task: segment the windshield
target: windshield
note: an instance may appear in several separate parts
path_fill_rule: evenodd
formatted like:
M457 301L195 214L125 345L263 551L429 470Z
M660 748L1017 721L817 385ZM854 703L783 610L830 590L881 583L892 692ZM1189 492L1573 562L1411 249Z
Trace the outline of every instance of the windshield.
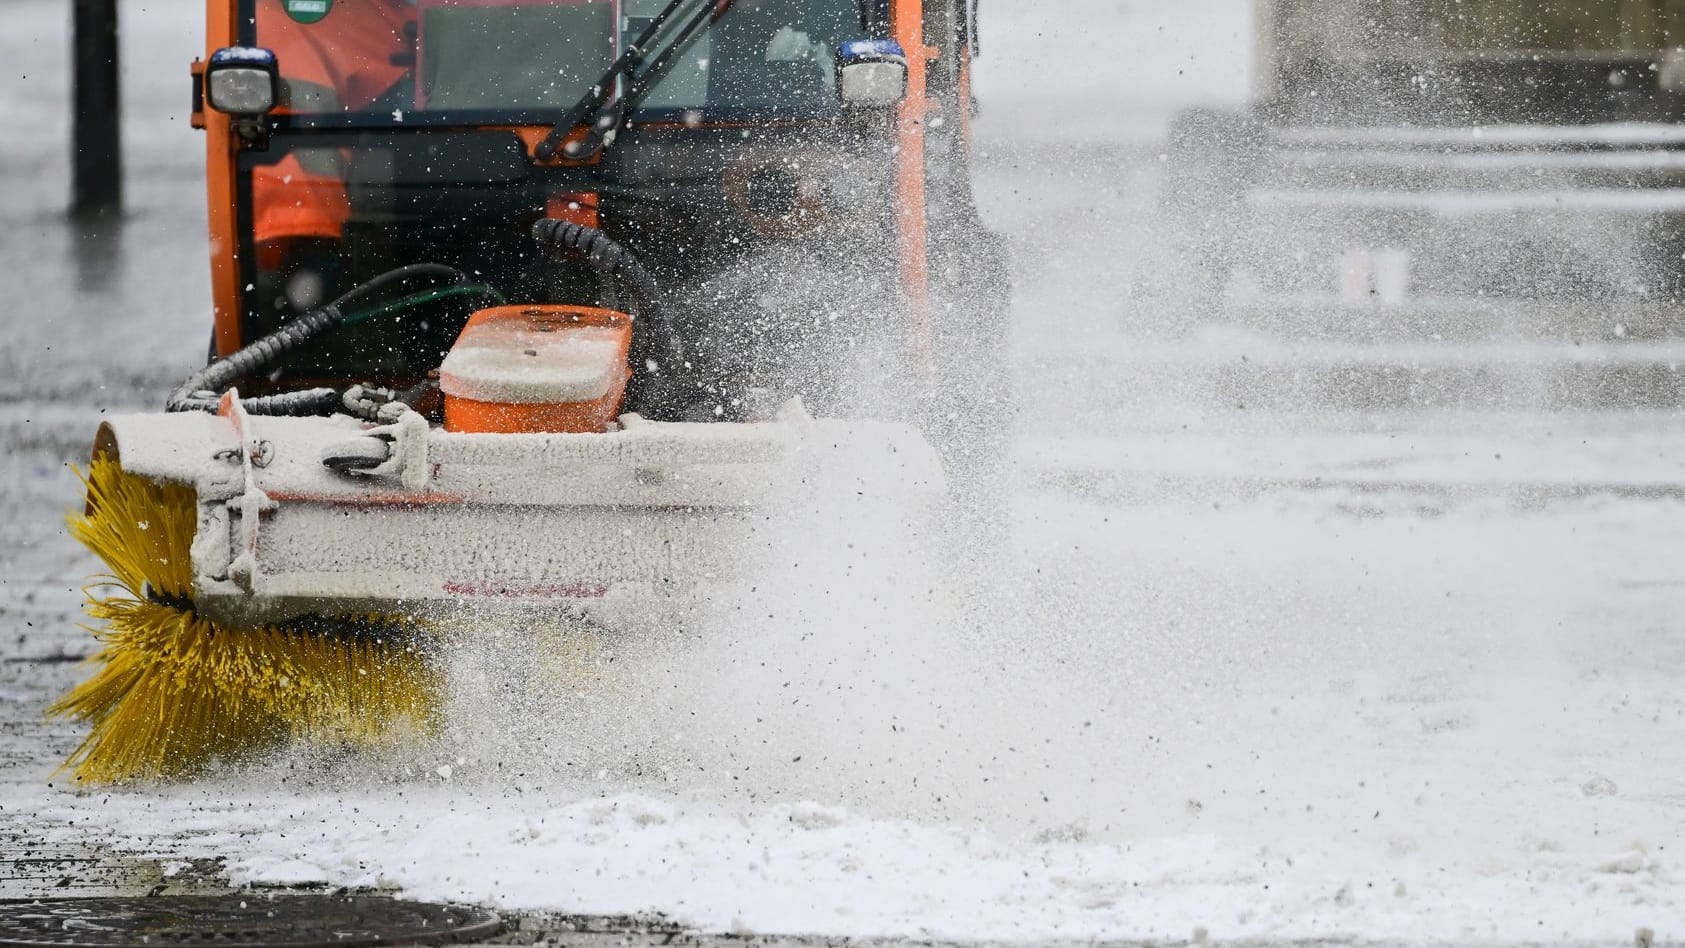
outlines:
M618 55L622 42L637 35L666 4L666 0L247 0L254 4L255 44L275 51L283 80L280 113L297 118L332 117L374 125L435 120L542 123L574 103ZM698 36L641 100L640 109L721 112L774 109L808 113L836 108L833 52L839 42L862 32L857 0L736 0L727 14Z

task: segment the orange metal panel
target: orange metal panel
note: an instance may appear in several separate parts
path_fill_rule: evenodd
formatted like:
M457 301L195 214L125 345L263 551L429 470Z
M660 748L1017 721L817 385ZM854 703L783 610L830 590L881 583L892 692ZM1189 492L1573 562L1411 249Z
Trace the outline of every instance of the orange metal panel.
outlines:
M546 216L593 229L601 229L600 196L594 192L561 192L549 195L546 205Z
M583 160L570 159L565 156L562 148L558 148L555 154L549 159L537 159L536 152L538 145L547 138L551 131L551 126L485 126L484 130L506 130L514 132L521 140L529 161L536 165L573 167L597 165L601 160L601 153ZM563 141L564 146L585 138L588 130L585 126L580 126L571 131Z
M960 42L957 48L960 64L959 79L956 94L956 118L961 124L961 138L967 160L971 157L973 142L973 91L971 71L972 67L971 47L969 42Z
M236 139L231 130L229 117L215 110L205 108L206 166L210 261L214 319L214 338L218 354L225 357L240 348L240 301L236 204L235 167ZM208 0L206 26L206 60L213 50L236 43L236 0Z
M474 396L473 375L464 380L452 375L449 362L441 369L440 386L444 394L444 426L447 431L484 433L603 432L619 415L629 374L628 357L633 329L631 316L615 311L591 307L556 305L503 305L475 311L458 337L457 344L504 351L518 357L522 353L536 359L543 349L563 341L569 333L583 332L609 335L615 346L617 366L608 392L591 401L560 402L517 400L490 401Z
M926 194L924 122L929 110L926 76L927 65L937 51L925 45L922 0L891 0L891 33L905 50L909 72L906 98L900 107L898 116L897 193L899 209L899 245L901 280L907 311L911 344L916 367L927 375L934 373L934 344L931 320L928 255L926 231Z

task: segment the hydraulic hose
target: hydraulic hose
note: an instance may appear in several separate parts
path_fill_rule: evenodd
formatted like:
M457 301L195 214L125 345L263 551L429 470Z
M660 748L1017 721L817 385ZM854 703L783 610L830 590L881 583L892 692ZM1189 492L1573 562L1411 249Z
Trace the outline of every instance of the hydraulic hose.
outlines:
M435 283L463 283L469 278L462 271L440 264L418 264L391 270L356 287L327 304L283 325L280 329L197 371L173 391L166 401L166 412L216 411L222 393L238 382L275 365L281 357L311 340L344 324L352 304L362 302L376 293L417 280ZM251 414L300 416L330 414L342 407L341 394L333 389L321 388L241 399L242 407Z
M665 307L656 280L629 249L597 229L558 219L546 218L535 223L533 235L542 246L579 255L592 270L614 280L632 296L636 308L630 352L633 369L632 391L629 397L635 410L648 414L666 414L683 409L688 401L685 382L689 368L681 342Z

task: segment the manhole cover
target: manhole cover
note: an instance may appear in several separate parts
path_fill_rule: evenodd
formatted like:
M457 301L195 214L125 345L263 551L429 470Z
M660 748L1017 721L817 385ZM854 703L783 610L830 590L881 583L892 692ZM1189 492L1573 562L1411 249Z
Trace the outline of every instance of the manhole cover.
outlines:
M319 946L427 945L487 938L501 931L500 919L490 911L369 896L292 895L175 896L49 900L0 904L0 948L23 946L86 946L90 948L168 948L179 945L308 948Z

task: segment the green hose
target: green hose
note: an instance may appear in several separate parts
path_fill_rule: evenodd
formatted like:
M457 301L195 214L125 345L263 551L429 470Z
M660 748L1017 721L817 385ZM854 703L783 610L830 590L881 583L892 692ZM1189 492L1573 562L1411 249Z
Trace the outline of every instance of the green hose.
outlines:
M397 299L378 307L349 314L344 319L344 325L353 325L369 319L407 310L443 299L465 296L476 296L491 297L499 306L507 302L502 294L492 286L485 284L460 284L442 288L417 292Z

